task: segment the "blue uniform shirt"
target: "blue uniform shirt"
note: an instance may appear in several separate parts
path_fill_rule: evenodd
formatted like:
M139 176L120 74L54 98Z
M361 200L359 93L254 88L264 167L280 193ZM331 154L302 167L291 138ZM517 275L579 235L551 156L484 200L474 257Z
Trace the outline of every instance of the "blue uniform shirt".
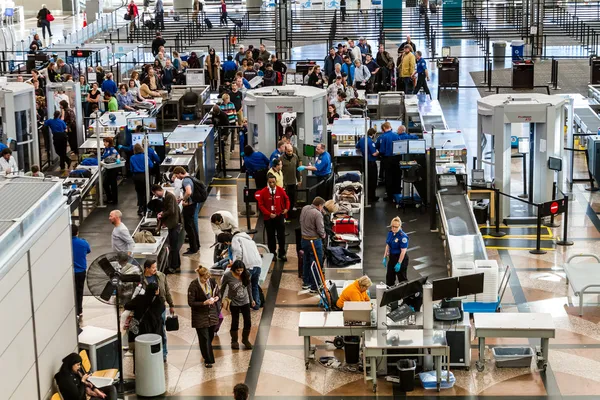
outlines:
M129 161L131 167L131 171L134 173L141 173L145 172L144 159L145 158L143 153L139 153L132 156ZM153 164L152 160L148 159L148 165L150 169L152 168L154 164Z
M314 172L315 176L327 176L331 174L331 155L326 151L318 156L315 163L316 171Z
M104 93L108 92L113 96L117 93L118 89L116 83L112 80L104 80L101 86L101 89Z
M0 142L0 152L4 149L8 147L4 144Z
M409 242L408 236L400 229L395 235L392 231L388 232L386 243L389 247L390 254L400 254L402 249L407 249Z
M52 131L52 133L58 133L65 132L67 128L67 127L64 121L59 118L54 119L53 117L52 119L45 120L44 125L49 127Z
M89 243L85 240L78 237L72 237L72 249L73 257L74 273L85 273L87 268L87 262L86 255L90 253L91 249Z
M269 161L271 165L273 161L275 159L281 158L279 157L283 154L277 149L275 149L275 150L270 156Z
M233 61L225 61L222 66L222 68L224 72L233 71L237 71L238 68L236 63Z
M250 156L246 155L244 158L244 165L248 173L252 175L261 170L269 168L269 159L262 153L258 151L254 151Z
M427 68L427 65L425 60L422 56L417 62L416 60L416 72L419 74L424 73Z
M395 140L408 140L419 139L419 137L415 135L409 134L405 132L396 136L399 137Z
M393 155L393 142L398 139L398 135L391 130L386 132L378 138L377 142L379 150L381 155L385 157Z
M368 157L368 161L376 161L377 157L372 155L377 151L375 144L372 139L368 136L367 141ZM356 145L356 149L358 149L363 154L365 146L364 141L364 137L360 139Z
M111 156L115 156L115 157L119 155L118 151L113 147L107 147L109 148L105 148L103 154L101 155L101 159L105 159L107 157Z
M152 147L148 147L148 156L150 160L154 163L159 163L161 162L160 158L156 152Z

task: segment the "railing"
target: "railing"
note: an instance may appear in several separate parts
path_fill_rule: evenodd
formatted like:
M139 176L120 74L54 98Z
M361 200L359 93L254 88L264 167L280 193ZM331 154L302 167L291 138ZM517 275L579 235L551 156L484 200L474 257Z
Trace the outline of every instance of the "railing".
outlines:
M92 39L103 32L108 31L117 30L125 26L127 22L123 18L124 12L124 7L126 7L126 1L123 0L121 6L109 13L109 14L101 14L97 20L90 24L69 34L65 37L56 41L57 44L80 44Z

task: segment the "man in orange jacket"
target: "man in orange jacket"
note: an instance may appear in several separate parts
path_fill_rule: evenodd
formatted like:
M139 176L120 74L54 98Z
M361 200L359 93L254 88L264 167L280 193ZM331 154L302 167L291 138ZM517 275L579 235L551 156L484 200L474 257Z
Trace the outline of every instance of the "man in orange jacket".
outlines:
M255 196L258 202L258 206L263 216L267 234L267 242L269 251L275 255L278 254L279 259L283 261L287 261L285 246L285 215L288 211L290 206L290 202L289 198L284 190L276 185L276 177L271 174L267 177L267 186L256 193ZM279 244L279 252L276 253L277 244L276 239Z
M343 290L336 304L338 308L343 309L344 303L347 301L363 301L367 302L371 300L370 299L368 293L369 288L372 286L372 282L369 277L365 275L355 281Z

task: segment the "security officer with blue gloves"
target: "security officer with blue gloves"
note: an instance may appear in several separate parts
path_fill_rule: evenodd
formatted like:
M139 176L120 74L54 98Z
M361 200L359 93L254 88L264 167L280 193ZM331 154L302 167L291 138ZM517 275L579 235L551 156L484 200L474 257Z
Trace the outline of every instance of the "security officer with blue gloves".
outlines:
M424 91L431 99L431 94L428 86L427 81L429 81L429 76L426 62L422 55L421 51L416 51L415 56L416 54L416 69L415 73L417 76L417 82L413 93L417 95L422 87Z
M377 179L378 173L376 160L379 153L373 140L377 131L373 128L370 128L367 133L367 149L368 155L367 159L368 167L368 174L367 178L368 182L368 190L367 197L369 203L377 202L378 198L376 195ZM363 153L365 149L365 137L362 137L356 145L356 149Z
M402 223L399 217L396 217L392 219L390 226L391 231L387 235L385 252L383 259L383 264L386 269L386 286L395 286L397 277L399 283L408 280L407 275L407 271L409 259L407 252L409 241L408 236L402 231L401 227Z
M316 146L317 159L316 157L315 165L303 166L298 167L299 171L307 170L314 171L314 175L316 176L319 183L322 182L327 181L332 172L332 162L330 154L327 152L324 144L321 143ZM321 197L324 199L331 199L330 188L324 183L317 186L316 192L316 196Z
M393 153L393 142L399 139L397 134L393 131L390 123L386 121L381 126L383 134L379 136L376 145L382 158L382 168L384 171L384 176L386 192L386 197L383 201L392 201L394 194L400 191L400 177L399 156L395 156Z

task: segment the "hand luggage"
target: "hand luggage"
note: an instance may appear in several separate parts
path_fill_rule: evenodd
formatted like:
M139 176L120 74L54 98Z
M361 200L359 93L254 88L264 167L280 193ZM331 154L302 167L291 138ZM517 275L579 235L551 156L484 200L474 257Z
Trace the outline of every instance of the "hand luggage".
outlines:
M355 218L349 217L345 217L343 218L338 218L333 220L333 225L332 229L335 234L349 234L358 235L359 231L359 227L358 222Z
M205 18L204 21L205 24L208 29L212 29L213 25L209 18Z

